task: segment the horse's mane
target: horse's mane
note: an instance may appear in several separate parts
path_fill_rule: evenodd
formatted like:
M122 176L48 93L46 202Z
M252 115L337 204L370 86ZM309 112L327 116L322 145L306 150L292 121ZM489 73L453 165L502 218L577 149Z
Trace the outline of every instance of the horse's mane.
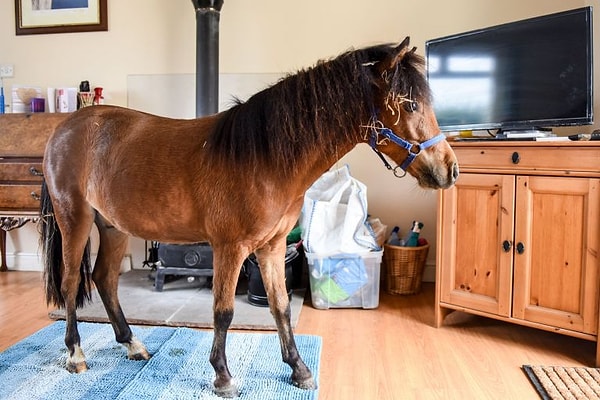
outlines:
M344 142L359 143L362 125L366 124L375 112L375 80L381 78L377 76L375 65L395 49L389 45L378 45L344 53L334 59L319 62L313 67L285 77L272 86L252 96L245 102L237 101L232 108L222 113L214 132L207 142L213 156L227 162L234 162L241 167L254 168L259 165L278 169L281 174L301 166L302 156L310 152L323 154L323 149L330 154L336 151L336 144ZM392 93L430 99L429 89L422 71L423 58L410 51L392 75L386 77Z

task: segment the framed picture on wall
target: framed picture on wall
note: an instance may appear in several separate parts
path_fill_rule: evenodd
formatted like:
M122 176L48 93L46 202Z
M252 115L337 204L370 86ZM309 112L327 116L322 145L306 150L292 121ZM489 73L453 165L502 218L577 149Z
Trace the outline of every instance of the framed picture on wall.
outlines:
M42 34L99 31L108 31L107 10L107 0L15 0L15 11L16 35Z

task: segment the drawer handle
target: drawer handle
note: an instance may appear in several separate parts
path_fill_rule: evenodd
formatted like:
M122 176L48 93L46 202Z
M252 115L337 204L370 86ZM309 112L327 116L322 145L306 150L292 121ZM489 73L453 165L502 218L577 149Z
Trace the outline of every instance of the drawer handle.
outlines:
M31 175L36 176L43 176L43 173L33 166L32 165L29 169Z
M518 152L513 152L512 156L511 157L513 164L518 164L520 161L520 156Z
M31 192L30 194L33 199L39 201L41 198L41 196L35 192Z

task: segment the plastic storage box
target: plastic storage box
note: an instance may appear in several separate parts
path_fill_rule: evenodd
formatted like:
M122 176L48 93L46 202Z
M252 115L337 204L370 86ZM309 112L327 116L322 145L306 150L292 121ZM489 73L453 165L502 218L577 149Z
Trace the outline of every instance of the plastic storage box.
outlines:
M311 294L313 306L318 309L341 308L359 308L370 309L377 308L379 303L380 269L383 251L358 254L321 255L313 253L306 253L309 270Z

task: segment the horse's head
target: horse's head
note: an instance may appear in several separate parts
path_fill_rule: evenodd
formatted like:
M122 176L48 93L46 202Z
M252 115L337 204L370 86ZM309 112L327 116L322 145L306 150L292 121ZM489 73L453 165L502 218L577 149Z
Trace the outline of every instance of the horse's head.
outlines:
M430 90L423 71L424 59L415 53L416 48L409 49L409 38L407 37L400 45L394 48L379 61L372 66L376 75L375 109L372 111L371 120L367 127L368 131L366 139L388 168L393 170L395 175L401 177L408 172L417 179L420 186L434 189L447 188L453 185L458 175L458 164L453 151L440 132L432 106ZM398 165L393 169L380 153L386 154Z

